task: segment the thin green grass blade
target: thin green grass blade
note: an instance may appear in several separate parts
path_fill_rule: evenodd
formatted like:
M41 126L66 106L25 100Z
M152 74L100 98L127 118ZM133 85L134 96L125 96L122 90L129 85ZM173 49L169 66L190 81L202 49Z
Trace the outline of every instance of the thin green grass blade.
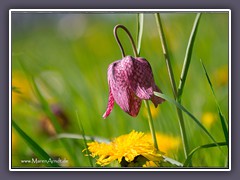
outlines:
M225 138L225 139L228 144L229 139L228 141L229 138L228 133L227 123L225 118L221 111L220 106L217 100L215 92L213 88L213 86L211 82L210 78L208 74L205 66L203 62L201 61L203 60L200 60L206 76L210 87L215 100L216 105L217 105L219 117L220 117L221 123Z
M12 126L25 141L27 144L38 158L42 160L52 160L52 159L38 144L31 138L16 124L14 120L12 120ZM49 167L61 167L61 166L53 161L50 162L52 163L46 163L45 165Z
M200 123L198 119L194 116L185 108L180 104L171 98L161 93L155 92L154 93L155 95L164 99L173 104L183 111L189 116L190 116L193 121L199 126L212 141L216 144L217 144L216 140L215 140L205 127Z
M84 141L84 145L88 156L89 162L91 166L92 168L93 166L93 165L89 151L87 147L88 147L87 144L87 138L86 140L84 129L81 121L77 112L76 113L76 114L78 122L79 127L81 132L82 132L82 136Z
M219 107L218 108L218 112L221 122L221 123L223 130L226 142L229 143L229 138L228 131L226 123L225 118L222 113Z
M144 14L142 13L138 13L137 16L137 52L139 57L140 55L141 45L143 30L144 18Z
M165 36L163 29L162 21L161 20L160 15L159 13L155 13L155 17L158 30L161 44L163 53L165 58L166 64L171 85L173 94L175 99L176 97L177 99L177 89L175 80L173 70L170 59L169 52Z
M224 142L218 142L218 143L204 144L206 145L199 146L192 150L189 154L183 165L184 167L188 167L190 162L191 162L193 156L195 152L201 149L208 148L210 148L220 146L228 146L228 143Z
M201 15L201 13L198 13L196 16L191 33L188 43L185 55L184 62L181 74L178 90L177 92L178 94L177 98L178 102L181 102L181 99L184 87L185 84L188 71L191 60L192 52L196 35L197 33L198 26Z

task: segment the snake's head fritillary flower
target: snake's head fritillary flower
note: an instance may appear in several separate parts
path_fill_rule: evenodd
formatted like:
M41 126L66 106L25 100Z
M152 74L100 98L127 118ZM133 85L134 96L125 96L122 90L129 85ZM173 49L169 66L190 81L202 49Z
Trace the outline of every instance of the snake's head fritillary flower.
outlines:
M165 100L154 95L154 91L161 92L155 83L151 67L149 63L145 58L139 57L134 58L130 56L127 56L122 59L114 62L109 65L108 70L109 97L107 108L106 112L104 113L103 118L108 117L112 110L114 105L114 101L126 112L130 115L134 117L138 115L141 105L142 100L151 100L156 107Z

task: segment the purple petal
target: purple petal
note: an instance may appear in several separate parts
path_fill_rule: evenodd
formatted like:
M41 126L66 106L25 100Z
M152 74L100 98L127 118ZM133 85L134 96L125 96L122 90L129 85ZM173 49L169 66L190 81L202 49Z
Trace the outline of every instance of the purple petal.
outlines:
M138 57L133 60L134 69L134 73L130 74L129 78L130 80L130 85L132 89L135 93L140 99L151 99L155 106L156 107L158 107L156 106L164 101L164 100L154 95L153 91L161 92L159 88L155 84L151 66L150 66L149 62L145 59L140 57Z
M114 98L111 91L111 88L109 88L109 96L107 108L106 112L103 114L103 117L104 119L108 117L112 110L114 105Z
M108 79L112 92L114 99L119 106L126 112L131 115L135 117L138 113L140 109L141 105L141 99L138 98L134 93L129 86L129 82L127 74L131 72L133 70L132 65L133 65L130 59L127 57L122 60L118 61L115 62L110 65L108 71Z
M153 95L151 98L151 100L153 103L155 107L157 107L159 103L160 104L163 103L165 100L157 96ZM162 93L160 89L159 89L157 85L155 85L153 91L155 91L161 93Z
M132 80L130 84L137 96L142 99L151 99L149 98L153 95L153 91L152 86L154 83L152 71L151 67L147 61L145 59L141 58L135 58L134 63L134 74L132 78L131 78Z
M130 108L128 112L127 113L134 117L136 117L138 115L141 105L142 100L137 97L134 93L135 92L131 91L131 95L129 105Z

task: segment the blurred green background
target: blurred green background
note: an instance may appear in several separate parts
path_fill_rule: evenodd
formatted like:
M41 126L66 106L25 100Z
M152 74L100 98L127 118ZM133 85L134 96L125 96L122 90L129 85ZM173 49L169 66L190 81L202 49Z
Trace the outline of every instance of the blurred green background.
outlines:
M54 139L55 132L37 97L32 88L31 77L35 80L41 92L54 110L65 133L82 134L78 121L77 114L83 126L85 135L106 138L110 139L128 133L132 130L149 132L145 105L143 103L139 115L135 118L128 115L115 104L113 111L105 121L102 116L106 109L108 98L107 67L110 63L121 58L121 53L113 35L113 29L115 25L122 24L126 26L135 38L136 37L137 27L137 13L79 13L75 12L63 13L30 13L14 12L11 17L12 67L12 86L17 87L21 93L12 92L12 117L25 132L32 138L47 152L54 157L69 160L65 166L72 167L90 167L89 159L85 156L87 152L82 152L85 147L83 140L70 139L70 149L74 152L75 162L69 155L67 151L58 140ZM194 47L192 57L181 104L199 119L217 141L225 141L215 102L199 59L204 62L214 87L219 104L224 115L228 118L228 47L229 43L228 30L228 13L202 13ZM160 13L161 16L177 85L178 85L188 41L196 13L170 12L172 13ZM145 12L141 51L140 55L148 60L152 67L156 84L160 87L164 94L173 97L170 83L161 45L154 14ZM182 162L184 158L176 110L173 104L165 102L156 109L152 108L153 117L156 130L163 135L160 146L167 151L168 156ZM193 158L193 167L223 167L227 159L217 147L198 151ZM34 155L31 150L16 132L12 128L12 167L42 166L38 164L23 164L20 160L31 159ZM191 150L197 146L212 142L196 124L189 117L184 114L188 139ZM133 56L132 48L126 35L123 31L119 31L120 39L127 54ZM227 148L222 147L223 151L227 152Z

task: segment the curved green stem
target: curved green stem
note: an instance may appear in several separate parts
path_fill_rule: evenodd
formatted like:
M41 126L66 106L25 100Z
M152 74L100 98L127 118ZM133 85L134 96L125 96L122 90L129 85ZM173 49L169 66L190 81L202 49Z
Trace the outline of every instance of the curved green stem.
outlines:
M118 28L122 28L127 34L131 42L132 48L133 48L134 56L137 57L137 53L138 55L137 51L134 41L130 32L129 31L124 25L119 24L115 26L113 32L115 38L120 48L122 55L122 57L125 57L125 53L122 45L118 37L117 32Z

